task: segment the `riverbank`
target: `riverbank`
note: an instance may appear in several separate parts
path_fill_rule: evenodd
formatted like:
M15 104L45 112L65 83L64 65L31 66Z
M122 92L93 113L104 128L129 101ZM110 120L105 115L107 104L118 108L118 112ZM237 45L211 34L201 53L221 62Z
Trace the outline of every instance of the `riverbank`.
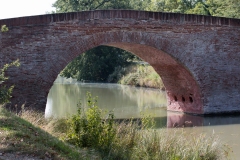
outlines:
M22 118L21 117L7 111L0 106L0 138L1 142L0 147L0 160L10 159L13 160L22 160L31 159L38 160L43 159L47 160L54 159L68 160L91 159L99 159L93 154L92 156L91 151L82 149L83 150L77 150L76 148L69 145L60 140L55 136L51 134L42 128L40 128L46 126L46 122L44 118L43 114L32 112L33 113L27 112L25 114L25 119ZM27 119L31 119L31 123L26 120Z
M0 107L0 137L1 141L0 152L0 159L4 159L4 156L15 156L17 160L20 157L28 157L36 159L115 159L155 159L169 159L173 160L180 159L208 159L212 160L227 159L227 153L226 146L220 142L216 135L208 136L200 134L196 135L191 133L191 137L180 129L163 130L147 129L141 130L139 127L132 123L122 123L119 125L115 126L117 139L114 139L111 143L109 152L103 154L93 146L86 148L71 147L70 145L60 139L66 131L66 122L64 119L60 120L52 119L46 120L42 113L38 113L30 111L24 111L21 115L17 115L10 113ZM92 118L95 119L94 115Z
M117 83L121 84L134 86L139 87L155 88L158 89L165 90L165 88L162 81L160 77L153 68L153 67L147 64L133 64L135 65L128 66L124 74L119 79Z

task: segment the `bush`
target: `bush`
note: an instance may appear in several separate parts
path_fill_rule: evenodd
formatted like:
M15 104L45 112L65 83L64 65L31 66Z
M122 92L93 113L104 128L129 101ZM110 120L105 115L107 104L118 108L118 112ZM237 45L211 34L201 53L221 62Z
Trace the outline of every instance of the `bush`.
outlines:
M20 64L18 60L15 61L9 64L5 64L3 68L1 69L0 70L0 104L8 103L10 98L11 98L11 94L14 87L15 86L6 87L8 86L2 84L9 78L5 76L5 73L8 68L12 66L19 66Z
M7 32L8 31L8 27L6 25L2 25L1 28L1 32Z
M79 147L87 147L96 149L100 154L102 159L114 160L119 159L124 160L147 159L157 160L161 159L178 160L186 160L190 159L203 160L201 159L211 160L228 159L228 147L220 142L216 135L209 136L200 134L194 134L188 135L181 129L173 129L169 130L165 129L154 129L154 122L152 117L146 116L138 120L131 119L120 122L113 121L114 116L112 113L106 114L96 105L97 101L97 98L92 98L90 93L87 93L88 100L86 108L82 104L78 105L78 112L67 120L68 124L67 132L65 140ZM108 115L104 120L104 115Z
M78 110L77 113L67 120L67 121L69 128L68 128L65 140L66 140L70 143L75 145L79 147L91 147L99 150L104 153L109 152L109 150L115 136L116 130L114 126L114 116L111 112L107 116L107 118L103 119L104 112L96 105L97 101L97 98L92 98L91 94L87 92L87 100L88 102L86 107L81 105L81 102L78 106Z
M164 90L164 86L162 81L160 77L152 67L148 65L141 65L137 64L139 65L133 65L130 67L129 67L127 72L126 73L124 77L123 75L119 81L120 84L138 86L143 87L158 88Z

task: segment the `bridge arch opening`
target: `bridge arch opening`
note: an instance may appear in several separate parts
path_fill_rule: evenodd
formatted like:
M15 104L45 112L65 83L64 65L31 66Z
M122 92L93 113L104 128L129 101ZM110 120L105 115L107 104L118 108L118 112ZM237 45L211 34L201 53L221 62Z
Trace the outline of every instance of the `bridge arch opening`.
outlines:
M186 68L183 64L179 63L175 58L168 54L154 47L147 45L143 44L120 42L112 42L106 43L101 45L119 48L127 51L135 55L151 65L161 78L165 87L166 91L167 101L167 109L172 111L176 111L197 114L202 114L203 108L199 87L197 83L191 73ZM57 70L58 73L72 60L80 54L74 49L75 56L71 55L68 61L64 58L64 60ZM57 74L56 74L53 80L55 80ZM51 85L49 89L50 91ZM66 54L68 56L70 55ZM93 48L95 47L90 47Z
M160 76L162 80L166 90L167 101L167 109L173 111L178 111L187 113L202 114L203 110L203 106L200 93L199 87L196 81L190 71L186 69L184 65L178 62L175 58L164 52L156 48L147 45L131 43L110 43L106 45L120 48L130 52L136 55L151 65Z

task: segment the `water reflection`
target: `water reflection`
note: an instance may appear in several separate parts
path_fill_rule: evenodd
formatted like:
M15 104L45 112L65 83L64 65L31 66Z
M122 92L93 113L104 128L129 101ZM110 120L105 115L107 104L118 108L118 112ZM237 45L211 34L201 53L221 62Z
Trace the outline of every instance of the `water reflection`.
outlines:
M142 114L146 114L150 115L154 117L166 117L166 99L165 92L155 89L137 88L123 85L113 84L86 83L69 82L59 77L55 82L51 89L49 93L48 98L46 109L46 117L54 116L55 117L64 117L71 114L76 113L77 105L80 99L82 104L86 104L86 93L89 92L91 93L93 97L98 96L98 106L105 110L112 111L113 109L116 118L139 118Z
M168 128L185 127L202 126L204 125L204 118L200 116L196 116L185 114L174 112L168 112L167 115L167 126Z
M132 118L139 118L142 113L155 117L156 123L156 127L159 128L168 127L166 128L184 127L184 131L190 134L192 133L207 133L210 137L213 133L219 135L221 140L229 144L233 151L231 159L239 160L240 154L240 116L224 116L206 117L196 116L174 112L166 112L166 100L165 93L158 90L142 88L138 88L114 84L98 84L94 83L90 84L80 83L73 79L69 79L67 80L59 77L49 92L46 110L46 117L64 117L76 113L78 100L80 99L83 104L86 102L86 92L91 92L93 96L98 96L98 106L103 109L108 111L113 110L117 119Z
M223 125L227 125L240 124L240 116L238 115L212 116L204 116L206 117L201 116L197 116L186 114L174 112L168 112L167 115L167 126L168 128L183 127L187 127L206 126L210 126Z

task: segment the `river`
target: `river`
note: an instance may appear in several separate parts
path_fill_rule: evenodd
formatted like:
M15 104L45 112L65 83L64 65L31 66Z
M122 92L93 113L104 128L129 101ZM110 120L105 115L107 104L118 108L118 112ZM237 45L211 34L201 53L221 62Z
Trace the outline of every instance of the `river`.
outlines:
M218 135L221 140L229 145L232 151L231 155L231 159L236 160L240 159L240 115L234 115L207 117L195 116L173 112L167 111L166 108L166 97L165 92L156 89L142 88L116 84L86 83L79 83L73 79L66 79L58 77L51 89L48 96L45 114L46 117L55 117L59 118L68 116L76 112L78 103L86 104L86 93L90 92L94 98L96 95L98 98L97 103L100 108L107 111L113 111L116 119L135 118L139 118L142 114L146 115L150 115L154 117L158 128L163 128L183 127L184 131L190 134L194 132L197 133L204 133L210 135L214 134ZM191 122L190 124L185 122Z

